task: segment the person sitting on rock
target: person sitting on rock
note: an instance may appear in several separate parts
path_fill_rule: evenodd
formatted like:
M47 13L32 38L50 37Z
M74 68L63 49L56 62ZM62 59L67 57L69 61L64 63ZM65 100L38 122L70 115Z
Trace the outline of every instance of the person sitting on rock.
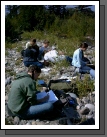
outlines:
M26 43L26 49L32 46L37 46L35 37L34 39L32 39Z
M46 51L47 51L47 52L51 50L50 46L49 48L49 43L50 43L48 40L44 40L43 43L43 47L42 45L39 49L39 54L38 59L41 60L42 60Z
M39 62L38 59L39 51L39 47L33 43L32 45L26 45L29 46L25 49L23 57L23 62L26 67L29 67L31 65L36 65L41 68L45 67L44 66L43 63Z
M76 50L74 52L72 60L72 65L75 66L76 70L76 72L83 73L90 73L90 74L94 79L95 77L95 70L88 66L89 63L90 65L90 61L88 59L84 58L83 54L84 50L85 52L88 47L88 45L85 41L84 43L81 43L79 48Z
M7 104L9 111L11 111L14 116L17 116L22 119L29 119L44 118L45 120L45 116L51 116L53 113L54 107L52 102L45 102L49 99L49 95L46 96L41 99L37 99L37 97L36 95L38 92L36 88L36 81L39 76L41 72L41 69L39 67L35 66L31 66L28 68L28 72L23 72L16 75L16 78L14 82L12 83L8 98L8 104Z
M32 46L37 46L35 37L34 39L32 39L26 43L25 49L24 48L21 52L21 56L23 57L24 56L24 52L25 50L26 49Z

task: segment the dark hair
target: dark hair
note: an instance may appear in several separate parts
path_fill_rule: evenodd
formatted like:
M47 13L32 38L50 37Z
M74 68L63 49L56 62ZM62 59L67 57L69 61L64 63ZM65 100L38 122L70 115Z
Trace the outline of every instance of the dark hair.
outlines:
M37 66L33 65L30 65L28 69L28 72L32 73L32 79L34 79L34 72L39 73L41 73L41 69Z
M31 39L31 41L35 43L36 41L36 39Z
M80 48L87 48L88 46L89 45L85 42L84 42L80 44Z
M28 69L28 72L32 73L32 72L36 71L37 73L41 73L41 69L39 67L35 65L30 65Z

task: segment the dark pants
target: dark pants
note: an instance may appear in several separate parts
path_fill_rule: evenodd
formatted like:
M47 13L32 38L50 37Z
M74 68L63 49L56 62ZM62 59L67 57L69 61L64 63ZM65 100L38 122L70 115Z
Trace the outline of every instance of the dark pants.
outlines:
M24 64L27 68L28 67L31 65L35 65L41 68L43 68L44 67L42 63L38 61L34 62L28 62L30 61L26 62L28 61L24 62Z

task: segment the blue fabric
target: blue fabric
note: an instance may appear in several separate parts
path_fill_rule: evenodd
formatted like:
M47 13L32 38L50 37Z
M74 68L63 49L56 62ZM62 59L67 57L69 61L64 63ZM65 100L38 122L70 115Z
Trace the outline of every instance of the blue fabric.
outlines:
M91 69L90 71L90 75L93 76L91 77L95 79L95 70Z
M76 72L78 72L83 74L87 73L90 74L94 79L95 77L95 70L94 70L90 67L85 65L88 63L90 63L90 61L86 58L84 57L83 52L80 48L78 49L74 52L72 61L72 65L76 67L75 73Z
M33 62L37 61L37 58L39 54L39 49L37 48L38 49L34 48L30 48L32 49L27 48L24 52L23 61L35 61Z
M83 60L83 52L80 48L78 49L74 52L72 61L72 65L79 68L83 67L88 63L84 61Z
M25 110L24 111L24 112L19 114L18 116L23 119L31 119L35 118L35 119L43 117L42 118L44 117L45 119L44 115L48 115L51 111L53 111L54 108L53 103L49 102L47 103L45 103L31 106Z
M43 56L44 52L47 48L43 47L41 47L40 46L39 51L38 59L41 60Z
M66 56L66 59L70 64L72 67L72 57Z
M24 64L27 68L28 67L31 65L35 65L41 68L43 68L44 67L42 63L37 61L35 62L25 61Z
M38 83L39 85L47 87L47 85L44 80L38 80Z
M39 85L44 84L45 84L44 80L38 80L38 84L41 84Z

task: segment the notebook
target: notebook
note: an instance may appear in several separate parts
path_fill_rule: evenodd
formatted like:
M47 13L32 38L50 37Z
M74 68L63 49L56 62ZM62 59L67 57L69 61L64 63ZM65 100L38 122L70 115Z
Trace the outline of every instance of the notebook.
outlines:
M53 103L57 101L58 99L52 90L49 90L49 92L41 91L43 92L37 93L37 99L41 99L46 96L47 96L48 93L49 97L49 98L47 102L52 102Z

